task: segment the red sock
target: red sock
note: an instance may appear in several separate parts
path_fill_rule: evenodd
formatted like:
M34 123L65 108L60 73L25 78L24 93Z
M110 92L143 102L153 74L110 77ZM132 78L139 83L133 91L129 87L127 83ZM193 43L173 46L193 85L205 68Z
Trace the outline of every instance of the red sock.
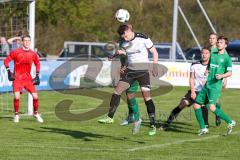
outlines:
M38 108L39 104L38 103L38 99L33 99L33 102L34 114L37 114L38 112Z
M19 99L14 99L14 111L16 115L19 113Z

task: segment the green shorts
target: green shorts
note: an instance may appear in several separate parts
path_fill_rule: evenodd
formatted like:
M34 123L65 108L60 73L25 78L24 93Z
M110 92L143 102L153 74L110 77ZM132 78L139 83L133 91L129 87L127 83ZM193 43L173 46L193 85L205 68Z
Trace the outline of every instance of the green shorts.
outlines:
M139 84L138 81L134 81L131 85L129 89L128 88L127 92L133 93L137 92Z
M211 104L216 105L217 100L220 98L221 89L213 88L208 88L207 89L206 84L203 88L198 94L196 98L196 103L201 104L199 105L207 104Z

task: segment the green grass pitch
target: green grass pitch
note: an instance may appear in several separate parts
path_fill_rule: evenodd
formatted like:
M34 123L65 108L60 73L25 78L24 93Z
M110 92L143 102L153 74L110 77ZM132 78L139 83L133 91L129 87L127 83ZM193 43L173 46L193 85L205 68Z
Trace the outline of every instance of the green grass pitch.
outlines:
M0 94L0 159L9 160L65 160L74 160L78 159L85 160L91 160L95 159L100 160L128 160L132 159L142 160L149 159L154 160L165 159L175 160L212 159L216 160L225 159L239 159L240 155L240 127L239 123L240 113L240 90L234 89L225 89L222 94L221 100L223 111L232 118L237 121L237 126L233 129L233 135L225 136L227 125L223 121L220 127L215 127L215 118L213 114L209 112L210 133L202 137L197 137L198 125L192 108L188 108L183 111L173 125L171 130L167 131L158 131L155 136L148 136L148 122L143 123L140 133L136 135L131 135L132 125L123 127L119 125L127 112L127 105L122 101L115 116L115 124L105 125L97 123L98 116L94 119L86 121L64 121L58 118L55 113L55 107L57 103L64 99L72 99L73 103L71 109L72 113L77 114L91 110L103 102L97 98L78 95L73 95L43 91L39 92L40 102L40 110L45 121L43 124L37 123L33 117L22 115L19 124L13 123L12 118L12 95L8 94ZM156 107L156 115L158 122L166 120L170 112L178 103L180 99L186 92L189 89L185 87L176 87L170 92L160 96L153 97ZM139 101L141 114L144 119L147 117L145 104L140 96L137 101ZM26 110L26 93L21 99L21 111ZM111 88L99 88L98 91L103 90L110 93L114 90ZM110 97L104 97L109 101Z

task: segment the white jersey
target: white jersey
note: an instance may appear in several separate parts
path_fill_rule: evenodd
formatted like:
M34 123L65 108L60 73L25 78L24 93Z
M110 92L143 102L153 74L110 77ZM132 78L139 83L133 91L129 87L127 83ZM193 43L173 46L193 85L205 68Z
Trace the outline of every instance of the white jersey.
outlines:
M194 86L195 87L195 91L201 91L203 87L204 86L207 79L207 76L205 75L204 74L206 70L207 66L207 65L202 64L202 62L200 61L198 62L192 63L191 67L190 68L190 72L193 72L195 77Z
M134 37L132 40L128 41L124 41L124 40L120 43L120 47L124 48L126 52L128 60L128 68L132 70L148 70L149 67L148 62L149 62L148 55L148 50L152 48L153 46L153 42L146 36L140 33L135 33Z

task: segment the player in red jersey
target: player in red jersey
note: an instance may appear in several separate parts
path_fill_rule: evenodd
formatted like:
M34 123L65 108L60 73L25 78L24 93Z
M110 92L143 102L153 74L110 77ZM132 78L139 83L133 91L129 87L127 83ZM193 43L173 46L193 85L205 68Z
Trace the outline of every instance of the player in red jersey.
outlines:
M6 58L4 61L4 64L6 68L8 73L8 77L9 81L13 81L14 103L14 112L15 110L14 122L18 123L20 118L19 115L19 103L20 95L22 91L23 88L31 94L33 98L33 102L34 116L37 120L38 122L42 123L43 121L40 114L38 112L38 95L36 89L34 85L38 85L40 84L39 75L40 67L40 63L37 54L30 49L30 47L31 39L29 35L26 35L22 37L22 47L12 51ZM31 71L32 63L34 63L36 67L36 75L34 79L33 79L31 75ZM12 60L14 63L14 73L12 73L9 67L9 64Z

